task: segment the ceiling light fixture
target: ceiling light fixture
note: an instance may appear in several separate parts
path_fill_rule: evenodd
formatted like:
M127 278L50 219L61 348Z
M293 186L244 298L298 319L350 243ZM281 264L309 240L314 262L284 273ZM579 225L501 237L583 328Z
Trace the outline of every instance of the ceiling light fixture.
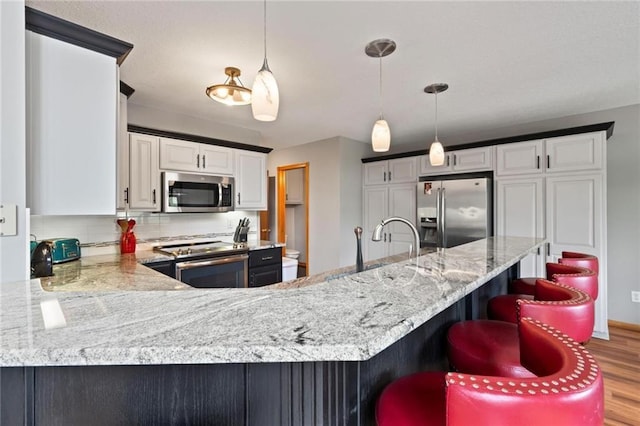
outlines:
M207 87L206 92L207 96L214 100L231 106L242 105L248 105L251 101L251 90L245 87L240 80L239 77L241 73L239 68L232 67L225 68L225 73L228 77L224 83Z
M435 96L435 138L429 149L429 158L431 166L440 166L444 164L444 147L438 139L438 113L437 94L447 90L449 86L445 83L434 83L424 88L424 92L436 95Z
M268 65L267 58L266 0L264 0L264 27L264 57L263 64L256 77L252 89L253 93L252 108L253 117L257 120L262 121L274 121L277 117L279 106L279 92L277 83Z
M379 91L380 113L380 117L375 123L372 132L372 147L374 152L385 152L389 150L390 144L390 129L388 123L383 117L382 98L383 100L382 89L382 57L387 56L395 51L396 45L394 41L387 39L379 39L368 43L365 48L365 52L368 56L379 58Z

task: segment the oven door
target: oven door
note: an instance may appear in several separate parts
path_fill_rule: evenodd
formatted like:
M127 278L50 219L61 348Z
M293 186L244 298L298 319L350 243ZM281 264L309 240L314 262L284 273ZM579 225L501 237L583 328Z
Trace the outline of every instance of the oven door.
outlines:
M248 273L248 254L230 256L204 259L180 262L176 263L176 279L195 288L243 288L247 287Z

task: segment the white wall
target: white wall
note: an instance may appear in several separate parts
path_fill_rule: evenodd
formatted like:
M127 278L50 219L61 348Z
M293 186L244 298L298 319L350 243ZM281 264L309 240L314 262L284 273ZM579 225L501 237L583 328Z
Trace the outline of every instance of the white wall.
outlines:
M228 125L204 119L139 105L135 104L135 92L128 104L128 123L135 125L161 130L171 131L237 142L259 146L261 143L261 134L257 131Z
M16 204L18 208L18 236L0 236L0 283L23 280L29 277L27 236L28 230L26 210L26 153L25 130L25 34L24 1L0 1L0 204Z
M352 229L361 222L361 206L362 192L360 159L367 151L368 145L357 141L337 137L288 148L276 150L268 155L269 175L277 175L277 167L309 161L309 274L316 274L342 266L355 264L355 236Z
M354 265L356 261L356 242L354 230L356 226L364 227L362 205L363 198L362 193L362 158L368 156L371 151L370 145L346 138L341 138L340 155L341 180L340 185L340 217L341 221L340 236L340 266Z
M640 104L613 109L500 128L473 134L444 136L445 148L463 143L579 126L611 121L616 121L612 137L606 142L607 152L607 250L608 269L607 273L608 293L608 313L609 319L640 325L640 304L631 302L631 291L640 291ZM426 144L420 143L403 146L402 151L426 149Z

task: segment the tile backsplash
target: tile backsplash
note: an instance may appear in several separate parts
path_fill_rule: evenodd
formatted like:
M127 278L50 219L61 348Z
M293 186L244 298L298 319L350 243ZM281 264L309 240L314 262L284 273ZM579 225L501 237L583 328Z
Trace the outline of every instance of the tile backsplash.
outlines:
M131 213L127 216L123 213L119 213L115 216L31 216L30 220L31 234L35 235L37 240L56 238L78 238L81 244L98 244L105 247L98 253L86 253L87 254L98 254L110 252L117 252L121 231L115 220L122 218L131 218L136 220L134 231L137 239L141 244L168 237L190 237L214 234L222 240L231 241L236 226L241 218L247 217L251 219L250 230L250 239L257 239L256 231L258 227L259 216L257 212L236 211L223 213L189 213L175 214ZM83 247L83 255L87 250Z

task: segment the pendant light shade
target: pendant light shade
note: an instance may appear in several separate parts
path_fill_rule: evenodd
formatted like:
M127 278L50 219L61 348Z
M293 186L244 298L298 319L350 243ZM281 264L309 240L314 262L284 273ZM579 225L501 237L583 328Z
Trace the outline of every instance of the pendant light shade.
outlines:
M444 160L445 158L443 145L437 140L431 143L429 150L429 158L431 166L440 166L444 164Z
M390 129L388 124L386 120L380 119L375 122L372 132L372 147L374 152L385 152L389 150L390 144Z
M222 84L214 85L207 87L206 92L207 96L214 100L231 106L242 105L248 105L251 101L251 90L243 86L239 78L241 73L239 69L234 67L225 67L225 73L228 77L226 81Z
M279 91L275 78L269 69L265 56L264 64L262 68L258 73L254 82L252 90L252 111L255 119L261 121L274 121L277 117L279 106Z
M438 139L438 113L437 94L448 89L448 84L444 83L434 83L424 88L424 92L436 95L435 96L435 137L429 148L429 161L432 166L440 166L444 164L445 155L443 146Z
M277 118L279 107L279 92L276 80L268 66L267 57L266 22L266 0L264 0L263 26L264 30L264 56L263 65L256 77L252 89L252 112L255 119L261 121L273 121Z
M369 42L365 48L365 53L371 57L379 58L379 88L380 110L380 117L375 123L372 132L372 148L374 152L385 152L389 150L391 137L389 125L383 117L382 106L382 57L389 55L395 51L396 45L394 41L387 39L380 39Z

